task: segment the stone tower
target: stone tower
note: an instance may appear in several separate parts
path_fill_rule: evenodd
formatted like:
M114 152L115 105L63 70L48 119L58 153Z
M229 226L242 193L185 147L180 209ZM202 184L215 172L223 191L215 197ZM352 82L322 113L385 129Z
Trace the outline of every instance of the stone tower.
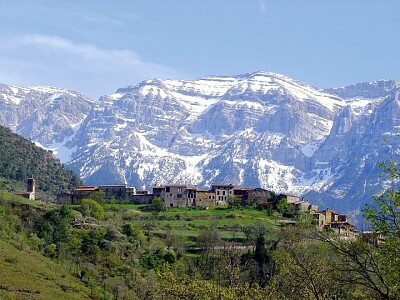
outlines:
M30 193L31 193L31 197L30 197L33 201L35 198L35 179L32 177L27 179L27 192Z

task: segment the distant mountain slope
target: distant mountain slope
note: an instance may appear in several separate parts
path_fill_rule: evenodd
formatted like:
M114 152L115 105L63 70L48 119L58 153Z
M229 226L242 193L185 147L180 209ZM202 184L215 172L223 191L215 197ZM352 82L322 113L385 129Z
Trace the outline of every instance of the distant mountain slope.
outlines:
M92 108L94 102L86 97L74 91L59 88L49 87L33 87L29 88L0 84L0 125L10 128L15 132L38 143L47 149L51 149L57 152L62 162L66 162L70 160L70 154L75 150L71 148L68 143L74 136L80 125Z
M73 93L70 102L50 94L42 104L12 128L49 148L56 149L58 155L88 183L93 184L126 182L137 187L148 187L156 183L189 183L207 186L214 182L222 182L248 186L259 186L278 192L302 195L325 206L347 211L356 210L383 186L376 165L378 161L391 159L399 147L395 136L399 131L399 83L387 80L359 83L345 87L321 90L283 75L269 72L260 71L254 73L231 76L209 76L194 80L166 80L152 79L119 89L114 94L102 96L97 102L90 102ZM12 96L19 93L11 86L6 86L2 106L18 102ZM65 127L62 118L70 112L77 118L68 118ZM8 108L0 119L12 113L12 109ZM389 143L384 143L384 138L388 138ZM71 105L57 105L65 102ZM49 107L58 107L54 111Z
M71 171L66 169L52 153L36 146L34 143L21 137L16 134L12 133L10 129L0 126L0 176L7 179L12 179L21 181L25 181L27 177L32 176L36 179L37 187L42 191L54 196L59 191L65 189L70 189L76 186L80 183L80 178Z
M208 187L212 182L228 182L238 185L259 186L279 192L304 195L321 204L349 211L355 209L380 188L378 172L375 167L377 160L390 157L383 145L383 138L397 132L397 123L395 113L398 102L396 95L398 84L392 81L381 81L322 91L283 75L267 72L256 72L235 76L212 76L194 80L162 80L154 79L120 89L114 94L101 97L80 128L73 142L77 149L69 166L81 174L87 183L110 182L127 182L138 187L167 182L186 182ZM392 114L382 109L389 106L393 108ZM333 201L336 196L340 201ZM378 130L377 124L383 128Z

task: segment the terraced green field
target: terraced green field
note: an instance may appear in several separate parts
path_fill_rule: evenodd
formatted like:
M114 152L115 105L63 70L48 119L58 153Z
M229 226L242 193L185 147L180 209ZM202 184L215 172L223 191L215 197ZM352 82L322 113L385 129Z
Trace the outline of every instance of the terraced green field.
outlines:
M196 238L203 229L214 229L218 230L220 237L226 240L234 240L238 242L244 242L246 239L245 228L252 228L263 227L267 232L267 237L274 238L283 225L284 219L277 215L271 215L265 210L258 210L252 207L248 208L211 207L203 210L192 208L172 208L165 211L158 212L146 211L144 205L116 204L112 205L108 204L105 206L108 212L107 218L115 224L130 223L138 227L147 228L152 234L161 235L171 230L176 234L191 239Z

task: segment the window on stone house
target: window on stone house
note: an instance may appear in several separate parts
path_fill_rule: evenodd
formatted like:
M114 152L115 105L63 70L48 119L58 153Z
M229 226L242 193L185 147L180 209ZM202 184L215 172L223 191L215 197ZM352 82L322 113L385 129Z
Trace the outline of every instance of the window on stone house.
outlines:
M177 194L177 198L182 198L182 194Z

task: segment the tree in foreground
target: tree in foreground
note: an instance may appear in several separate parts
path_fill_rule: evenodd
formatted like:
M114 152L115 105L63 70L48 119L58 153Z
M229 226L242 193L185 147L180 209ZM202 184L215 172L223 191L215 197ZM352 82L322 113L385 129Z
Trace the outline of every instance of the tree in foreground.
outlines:
M372 237L367 240L361 238L349 241L344 241L339 239L327 238L325 239L335 250L342 260L338 266L340 273L340 280L347 284L348 287L356 287L353 293L354 298L365 299L365 298L382 299L400 299L400 191L397 185L400 180L400 163L388 162L379 165L384 168L384 172L392 185L379 195L373 197L374 203L367 206L364 212L365 218L370 221L372 229Z

